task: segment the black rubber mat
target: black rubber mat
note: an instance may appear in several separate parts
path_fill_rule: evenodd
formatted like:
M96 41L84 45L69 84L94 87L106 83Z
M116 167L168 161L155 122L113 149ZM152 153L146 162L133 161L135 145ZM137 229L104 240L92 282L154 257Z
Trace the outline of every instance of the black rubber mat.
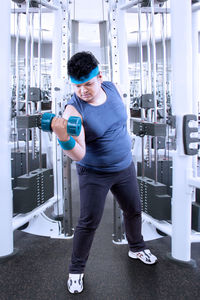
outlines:
M158 256L159 261L156 265L148 266L137 260L131 260L127 254L128 249L127 245L117 245L112 242L113 207L112 198L108 197L102 221L95 237L85 272L85 289L80 295L71 295L67 290L66 285L68 270L68 266L71 254L72 240L54 239L28 234L17 230L14 235L15 239L14 246L18 249L18 253L11 259L6 262L0 264L0 300L53 300L76 299L99 300L127 300L131 299L138 300L187 300L200 299L200 244L192 244L192 257L196 262L196 267L180 265L169 259L168 255L170 252L170 237L165 237L147 242L147 244L154 254ZM74 192L74 200L73 205L75 217L75 223L78 213L78 194Z
M15 233L15 245L18 249L18 253L13 258L6 262L0 264L0 300L59 300L76 298L83 299L114 299L158 300L171 299L179 300L192 299L199 299L200 295L200 244L192 244L192 258L196 260L197 267L185 266L180 266L169 259L167 255L170 251L170 238L166 237L146 243L158 257L160 262L153 266L147 266L136 260L131 260L127 255L127 245L116 245L111 242L112 224L111 208L107 208L105 212L101 225L96 235L88 262L85 274L85 288L82 294L78 295L70 295L66 288L67 270L71 253L72 241L68 240L53 239L32 235L17 231Z

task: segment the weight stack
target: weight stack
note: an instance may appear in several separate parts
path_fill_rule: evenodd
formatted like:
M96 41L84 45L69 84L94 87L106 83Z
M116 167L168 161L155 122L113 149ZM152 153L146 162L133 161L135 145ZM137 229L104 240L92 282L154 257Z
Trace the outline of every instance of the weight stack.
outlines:
M170 220L171 218L171 198L167 193L167 186L159 182L155 183L155 181L149 178L145 177L137 177L138 181L141 200L142 206L142 211L150 215L154 218L158 220Z
M196 188L196 201L199 205L200 203L200 189Z
M165 184L167 187L167 195L168 193L171 197L172 195L172 187L171 189L172 183L172 160L164 160L160 159L159 161L158 159L157 166L158 182ZM146 160L144 162L144 173L146 176L147 177L153 179L155 178L155 161L152 161L151 163L151 167L149 167ZM142 162L137 162L137 176L142 176Z
M12 184L12 188L13 188L17 186L17 177L18 177L25 174L26 172L26 153L24 152L20 152L15 151L11 152L11 164ZM32 158L32 154L30 151L28 155L29 163L29 170L32 171L38 168L39 164L39 152L36 152L36 154L35 159ZM43 153L42 156L42 168L46 168L46 153Z
M196 231L200 232L200 204L195 202L193 203L192 204L192 229Z
M35 208L39 206L44 203L54 195L53 173L53 169L37 169L27 174L17 177L17 186L13 190L13 213L26 213L31 211Z

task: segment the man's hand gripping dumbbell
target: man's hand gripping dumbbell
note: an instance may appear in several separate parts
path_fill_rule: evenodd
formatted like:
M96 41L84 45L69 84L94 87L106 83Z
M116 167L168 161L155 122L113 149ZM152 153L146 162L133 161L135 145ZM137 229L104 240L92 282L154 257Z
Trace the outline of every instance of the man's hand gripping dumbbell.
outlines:
M42 115L41 122L41 130L49 132L53 131L56 135L58 139L58 141L60 145L64 151L67 151L67 155L74 160L78 160L82 159L85 154L85 143L82 143L83 138L78 138L81 132L82 132L82 128L81 117L71 116L67 120L63 118L58 118L54 115L56 114L49 113L45 113ZM80 142L77 140L80 139ZM76 138L73 137L78 137Z

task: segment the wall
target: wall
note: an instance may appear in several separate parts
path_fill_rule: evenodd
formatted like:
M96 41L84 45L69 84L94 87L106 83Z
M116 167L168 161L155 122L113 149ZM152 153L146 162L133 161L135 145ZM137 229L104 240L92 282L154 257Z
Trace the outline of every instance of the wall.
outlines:
M129 46L128 49L129 64L139 63L140 55L139 49L138 45L134 45L136 46ZM162 42L157 42L156 45L156 51L157 61L160 62L161 62L163 58L162 51ZM170 40L166 40L166 47L167 63L170 64L171 56L171 44ZM143 60L146 61L147 61L147 48L145 44L143 47Z
M49 41L48 43L43 43L41 47L41 57L44 58L51 59L52 53L52 45ZM25 56L25 41L24 39L20 39L19 44L19 53L20 57L24 58ZM11 56L13 60L15 56L15 44L16 40L13 36L11 39ZM34 57L37 57L38 55L37 42L35 42L34 45Z

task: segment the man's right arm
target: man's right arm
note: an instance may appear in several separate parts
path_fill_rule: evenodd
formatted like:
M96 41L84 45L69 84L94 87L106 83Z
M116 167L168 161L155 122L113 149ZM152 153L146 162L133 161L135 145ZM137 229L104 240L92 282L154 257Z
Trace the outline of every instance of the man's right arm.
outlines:
M57 118L55 117L52 121L51 126L53 131L56 135L59 140L62 141L68 141L70 137L69 136L67 132L67 120L68 120L70 116L76 116L81 118L82 124L83 122L82 117L78 111L71 105L68 105L65 110L63 114L62 118ZM85 133L83 125L81 127L81 131L79 135L80 136L73 136L73 137L76 142L74 148L71 150L63 150L67 156L69 156L72 160L79 161L85 156L86 147L85 142Z

